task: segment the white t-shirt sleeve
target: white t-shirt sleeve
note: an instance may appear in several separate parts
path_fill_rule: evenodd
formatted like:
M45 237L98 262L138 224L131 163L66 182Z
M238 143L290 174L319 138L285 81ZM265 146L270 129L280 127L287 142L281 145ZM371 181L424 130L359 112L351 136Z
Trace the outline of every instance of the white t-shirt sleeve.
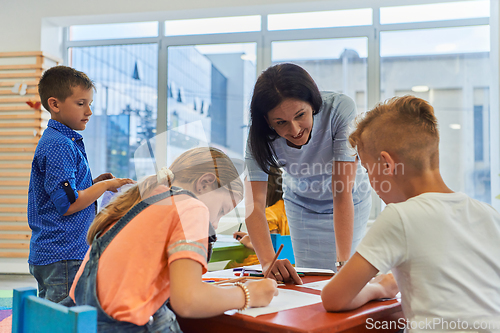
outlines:
M407 245L406 236L403 223L401 217L396 208L392 205L388 205L370 228L368 232L359 245L356 250L359 254L379 270L380 273L385 274L394 267L398 266L407 260Z

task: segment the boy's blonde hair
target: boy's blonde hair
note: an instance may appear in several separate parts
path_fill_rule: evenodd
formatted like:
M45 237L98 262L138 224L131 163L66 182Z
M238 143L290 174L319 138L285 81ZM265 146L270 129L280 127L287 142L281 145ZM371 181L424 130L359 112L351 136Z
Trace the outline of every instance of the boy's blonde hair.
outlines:
M87 241L90 245L93 242L95 235L104 230L124 216L130 209L145 198L149 196L158 185L172 186L178 180L184 183L194 184L200 177L207 173L213 173L216 177L216 183L214 189L223 187L227 187L233 199L237 202L243 198L243 185L238 172L230 158L225 153L218 149L211 147L192 148L181 155L171 164L170 168L175 178L166 177L161 179L159 184L157 175L150 176L141 182L135 185L119 196L112 201L98 213L88 232Z
M439 135L438 126L433 107L426 100L409 95L401 97L395 97L380 103L373 109L366 113L365 117L358 121L355 131L349 137L351 147L361 149L377 158L382 150L396 155L406 164L417 170L434 169L439 168Z

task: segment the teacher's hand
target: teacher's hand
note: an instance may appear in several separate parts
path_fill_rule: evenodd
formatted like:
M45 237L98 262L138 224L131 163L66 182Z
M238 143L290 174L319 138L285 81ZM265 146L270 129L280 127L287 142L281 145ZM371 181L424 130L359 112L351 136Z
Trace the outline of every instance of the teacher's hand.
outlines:
M298 275L295 269L291 264L288 259L280 259L282 260L277 260L270 274L269 273L269 278L275 279L277 281L288 282L292 282L301 286L303 283L301 279ZM262 266L263 270L264 275L269 268L271 263Z

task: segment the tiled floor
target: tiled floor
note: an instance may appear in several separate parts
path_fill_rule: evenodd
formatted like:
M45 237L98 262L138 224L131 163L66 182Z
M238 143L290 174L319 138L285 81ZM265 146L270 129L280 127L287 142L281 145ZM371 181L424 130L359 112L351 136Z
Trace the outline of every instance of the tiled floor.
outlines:
M31 286L37 288L37 283L32 275L24 274L0 274L0 290L9 290L20 287L26 287Z

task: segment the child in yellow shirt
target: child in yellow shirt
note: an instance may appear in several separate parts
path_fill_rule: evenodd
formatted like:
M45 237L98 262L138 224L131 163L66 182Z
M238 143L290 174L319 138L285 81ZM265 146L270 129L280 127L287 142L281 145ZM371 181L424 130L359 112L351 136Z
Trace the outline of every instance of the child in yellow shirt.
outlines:
M282 183L281 170L277 168L271 168L271 173L268 179L267 195L266 200L266 208L265 213L269 228L271 234L290 235L289 227L284 205L284 201L282 198ZM226 268L232 268L245 266L259 264L257 255L253 254L244 259L245 260L241 263L234 261L229 262ZM233 237L249 249L255 250L247 233L238 231L238 232L233 233Z

